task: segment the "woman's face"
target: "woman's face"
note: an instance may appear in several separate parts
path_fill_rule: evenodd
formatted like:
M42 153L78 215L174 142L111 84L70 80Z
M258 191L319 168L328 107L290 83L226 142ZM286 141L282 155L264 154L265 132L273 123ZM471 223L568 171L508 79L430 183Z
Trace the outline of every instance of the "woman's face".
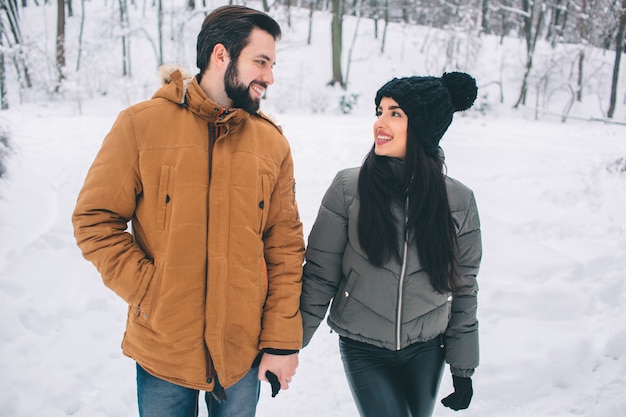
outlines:
M404 159L406 155L407 141L408 118L404 111L400 108L397 102L391 98L387 97L383 97L376 111L377 119L373 126L376 155Z

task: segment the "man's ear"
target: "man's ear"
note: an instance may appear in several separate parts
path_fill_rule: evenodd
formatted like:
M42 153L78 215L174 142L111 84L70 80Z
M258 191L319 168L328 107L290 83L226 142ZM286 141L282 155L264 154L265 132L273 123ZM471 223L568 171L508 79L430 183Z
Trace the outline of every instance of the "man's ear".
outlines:
M218 42L214 47L211 57L210 63L215 63L217 68L226 68L230 61L230 55L228 51L224 45Z

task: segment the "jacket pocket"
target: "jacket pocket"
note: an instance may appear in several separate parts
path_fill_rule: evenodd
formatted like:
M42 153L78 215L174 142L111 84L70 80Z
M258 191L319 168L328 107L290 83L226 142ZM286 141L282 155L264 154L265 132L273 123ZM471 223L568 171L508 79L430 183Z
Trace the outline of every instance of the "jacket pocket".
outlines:
M136 317L136 321L145 325L149 325L152 321L157 304L159 291L160 289L163 273L163 265L155 259L155 272L148 286L144 295L139 302L137 306Z
M345 285L342 287L340 287L334 298L332 310L337 314L341 315L346 307L348 303L350 303L352 296L352 291L358 279L358 273L351 269L349 274L345 281Z
M170 193L171 193L170 187L171 167L167 166L162 166L159 181L159 187L157 197L156 226L157 230L165 230L168 216L171 197Z
M258 207L260 212L259 216L260 222L258 234L262 234L265 228L269 211L270 197L270 183L269 179L267 175L262 175L260 179L259 190L258 203Z

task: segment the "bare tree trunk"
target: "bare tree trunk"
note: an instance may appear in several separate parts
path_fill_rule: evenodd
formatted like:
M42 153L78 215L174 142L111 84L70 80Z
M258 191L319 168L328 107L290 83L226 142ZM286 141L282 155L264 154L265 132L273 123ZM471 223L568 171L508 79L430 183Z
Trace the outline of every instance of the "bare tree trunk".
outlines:
M267 13L268 11L269 13L270 8L267 0L262 0L263 11Z
M6 89L6 80L5 63L3 37L4 39L4 25L2 17L0 15L0 110L7 110L9 107L8 97L8 93Z
M547 30L546 38L555 48L557 38L560 33L559 26L561 18L562 6L562 0L556 0L549 6L551 10L550 19Z
M81 16L79 33L77 57L76 70L78 72L80 68L80 63L82 51L82 42L84 30L85 14L85 9L84 4L85 0L81 0Z
M376 16L373 18L374 28L374 38L377 39L378 39L379 33L379 27L378 20L378 16Z
M543 20L545 13L545 3L539 0L535 4L533 1L523 0L524 10L528 13L524 18L524 32L527 49L527 60L519 98L513 108L518 108L520 105L525 104L528 90L528 79L533 66L533 61L536 44L543 24ZM535 20L536 13L540 13L539 14Z
M307 45L311 45L312 35L313 20L314 12L314 1L310 0L309 7L309 23L307 41Z
M578 75L576 93L576 101L582 102L582 94L584 79L583 75L585 56L585 51L583 47L579 52L578 61Z
M624 51L626 19L626 0L622 0L621 9L619 12L619 25L616 40L616 54L613 71L609 109L607 113L607 118L613 118L616 107L617 94L620 64L623 51Z
M358 35L358 31L361 19L362 12L361 12L363 0L358 0L358 4L355 5L355 10L357 14L357 19L353 36L350 48L348 54L348 58L344 83L346 87L349 82L349 78L351 63L351 59L354 48Z
M64 0L57 0L57 25L56 48L56 62L58 74L58 83L55 88L55 92L58 92L61 83L64 79L65 59L65 53L64 49L65 39L65 4Z
M384 17L384 23L383 34L381 42L381 48L380 50L381 54L384 53L386 42L386 37L389 21L389 1L385 0L383 13Z
M158 37L158 46L159 50L158 57L158 64L159 66L163 65L163 13L162 0L157 0L157 21L158 29L157 27Z
M345 89L341 67L342 45L342 37L343 5L343 0L332 0L332 17L331 28L332 50L332 79L329 83L329 85L334 85L338 82Z
M583 75L585 55L585 48L588 38L588 17L587 17L589 5L588 0L582 0L580 7L580 11L578 16L577 27L581 45L581 50L579 51L578 64L578 76L576 100L582 103L583 86L584 80Z
M122 72L123 76L130 76L130 59L129 42L128 36L130 36L126 33L128 26L128 20L127 5L126 0L119 0L120 16L120 25L123 34L121 38L122 46Z
M288 27L291 27L291 0L286 0L286 5L287 23Z
M491 29L489 21L489 0L482 0L481 3L481 24L482 32L486 34L490 34L491 33Z
M8 43L7 47L12 48L17 45L14 49L18 50L18 54L13 54L13 58L21 87L31 88L32 84L28 68L22 52L23 51L21 33L19 21L19 12L17 0L5 0L0 3L0 11L4 11L9 25L8 31L3 31L3 32ZM13 39L13 45L10 38L10 37L11 35Z

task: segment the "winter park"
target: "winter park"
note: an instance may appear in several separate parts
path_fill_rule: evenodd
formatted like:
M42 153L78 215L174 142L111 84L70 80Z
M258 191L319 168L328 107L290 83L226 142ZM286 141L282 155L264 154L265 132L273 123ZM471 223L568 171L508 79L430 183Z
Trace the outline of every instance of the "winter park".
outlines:
M448 174L474 190L480 214L484 254L479 275L480 364L473 378L474 394L470 408L456 413L438 403L433 414L438 417L626 417L626 84L625 53L615 44L624 39L625 4L617 2L485 0L481 2L406 1L334 2L246 2L251 7L264 10L280 23L283 34L278 44L274 80L261 103L261 110L279 123L290 144L295 166L296 196L306 240L324 194L338 170L361 165L372 144L372 125L375 119L374 97L378 88L393 77L463 71L475 76L479 97L472 108L457 115L441 142ZM104 286L96 268L82 257L73 235L71 215L87 171L120 110L149 98L161 85L157 70L162 64L176 65L195 75L196 37L205 14L226 2L210 0L196 3L179 0L140 2L96 0L64 3L63 62L59 63L59 6L58 2L2 0L0 44L2 76L0 123L0 416L42 416L117 417L137 415L135 363L120 352L128 305ZM309 346L300 352L298 369L290 388L272 399L269 385L263 382L257 416L358 417L342 367L336 336L323 321ZM449 370L445 370L438 398L444 398L453 388ZM331 28L340 16L342 36L333 39Z

